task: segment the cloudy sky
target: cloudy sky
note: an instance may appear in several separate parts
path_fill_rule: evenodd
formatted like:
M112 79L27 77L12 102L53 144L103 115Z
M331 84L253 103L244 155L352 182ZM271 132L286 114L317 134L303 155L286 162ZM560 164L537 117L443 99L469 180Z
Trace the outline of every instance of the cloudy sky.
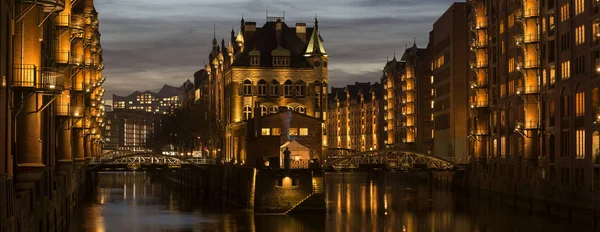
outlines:
M419 47L425 47L433 23L453 2L446 0L235 0L96 0L95 5L99 13L101 38L105 66L104 75L108 76L105 85L109 96L116 94L124 95L136 90L156 90L164 84L179 85L187 79L191 79L194 72L202 68L210 50L213 33L213 23L216 23L217 39L225 38L227 43L233 26L237 34L242 14L246 21L256 21L258 26L264 25L267 10L271 16L280 16L284 10L288 25L293 25L297 22L304 22L311 27L314 16L318 15L321 32L326 50L330 57L329 76L330 86L338 86L353 83L357 81L377 81L387 57L391 58L395 51L399 58L406 44L412 45L414 36Z

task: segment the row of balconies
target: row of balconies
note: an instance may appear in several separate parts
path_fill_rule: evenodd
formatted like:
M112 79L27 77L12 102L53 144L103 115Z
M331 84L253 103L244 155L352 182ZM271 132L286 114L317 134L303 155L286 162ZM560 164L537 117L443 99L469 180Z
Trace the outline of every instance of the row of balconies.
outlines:
M22 3L33 4L41 5L42 6L45 13L58 12L63 10L65 6L65 1L63 0L21 0Z
M515 62L515 70L518 71L522 70L523 69L532 69L539 68L540 66L540 60L538 59L532 59L526 60L524 61L520 59L516 59Z

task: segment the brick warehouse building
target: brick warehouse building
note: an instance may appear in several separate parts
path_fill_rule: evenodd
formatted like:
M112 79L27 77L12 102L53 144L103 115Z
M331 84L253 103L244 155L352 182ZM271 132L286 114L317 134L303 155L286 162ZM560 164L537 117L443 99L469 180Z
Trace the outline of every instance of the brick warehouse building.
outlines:
M320 149L311 149L310 158L321 159L327 144L325 132L325 125L327 110L328 57L325 51L318 29L318 21L315 17L313 28L307 27L305 23L296 23L295 28L287 25L284 17L267 17L267 22L261 27L256 27L256 23L241 21L240 31L237 36L232 30L230 41L226 46L224 40L218 45L216 38L213 39L213 47L209 56L210 62L205 69L209 76L202 82L209 86L198 99L202 99L201 103L209 106L209 117L214 135L220 139L213 146L213 156L227 162L248 163L249 151L245 146L248 121L259 115L263 116L278 113L281 106L321 121L321 140L318 142ZM308 144L302 144L308 147L316 147L313 140ZM261 145L278 147L282 144L269 144ZM261 154L265 156L275 156L278 154Z

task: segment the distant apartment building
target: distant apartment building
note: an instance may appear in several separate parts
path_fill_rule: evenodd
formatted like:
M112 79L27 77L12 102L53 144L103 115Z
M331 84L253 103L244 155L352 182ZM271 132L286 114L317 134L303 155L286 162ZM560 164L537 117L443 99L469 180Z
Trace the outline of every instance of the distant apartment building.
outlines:
M360 151L378 150L383 143L383 139L381 135L382 130L383 116L381 109L383 97L383 88L381 84L361 83L357 82L353 85L348 85L342 88L338 88L332 87L329 97L329 107L328 111L329 119L327 122L327 136L329 147L344 148Z
M427 154L432 152L432 131L433 127L432 116L432 107L431 103L432 97L432 90L430 63L430 59L427 53L427 49L419 48L415 44L409 48L406 48L400 61L397 61L396 57L386 63L381 80L383 96L382 107L384 125L382 135L384 147L415 151Z
M468 153L467 145L468 129L467 125L468 119L468 91L478 91L485 86L485 83L472 82L471 89L468 89L468 53L469 49L466 18L466 3L454 3L433 25L433 29L430 34L430 49L432 56L431 68L432 70L431 81L434 87L435 100L431 101L431 106L434 110L434 143L433 155L440 157L445 157L449 159L459 159L466 160ZM479 102L473 101L473 107L478 107ZM485 65L482 63L473 63L473 65Z
M185 93L184 88L187 85L192 85L188 79L181 87L176 87L165 85L157 92L148 91L142 92L136 91L129 95L123 96L113 95L112 104L112 111L107 112L105 132L106 140L105 150L144 150L152 148L153 134L160 121L162 115L174 114L177 110L181 108Z
M142 92L136 91L126 96L113 95L113 108L115 111L120 110L125 110L142 111L163 114L173 114L178 109L182 107L182 103L185 95L184 86L193 84L189 80L179 87L174 87L169 85L165 85L157 92L148 91Z

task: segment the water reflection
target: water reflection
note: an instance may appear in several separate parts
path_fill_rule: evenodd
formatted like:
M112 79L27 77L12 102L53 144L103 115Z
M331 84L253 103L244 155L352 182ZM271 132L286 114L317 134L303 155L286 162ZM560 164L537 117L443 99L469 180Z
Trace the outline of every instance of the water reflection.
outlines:
M72 231L239 231L410 231L574 231L578 229L582 231L590 231L586 224L569 225L566 221L536 216L532 216L528 213L485 201L464 201L447 191L430 188L429 185L405 180L402 173L379 175L364 173L338 174L327 174L325 184L327 213L291 216L255 215L247 211L226 209L214 205L178 187L152 180L151 174L136 172L99 173L95 198L88 204L83 207L72 225Z

